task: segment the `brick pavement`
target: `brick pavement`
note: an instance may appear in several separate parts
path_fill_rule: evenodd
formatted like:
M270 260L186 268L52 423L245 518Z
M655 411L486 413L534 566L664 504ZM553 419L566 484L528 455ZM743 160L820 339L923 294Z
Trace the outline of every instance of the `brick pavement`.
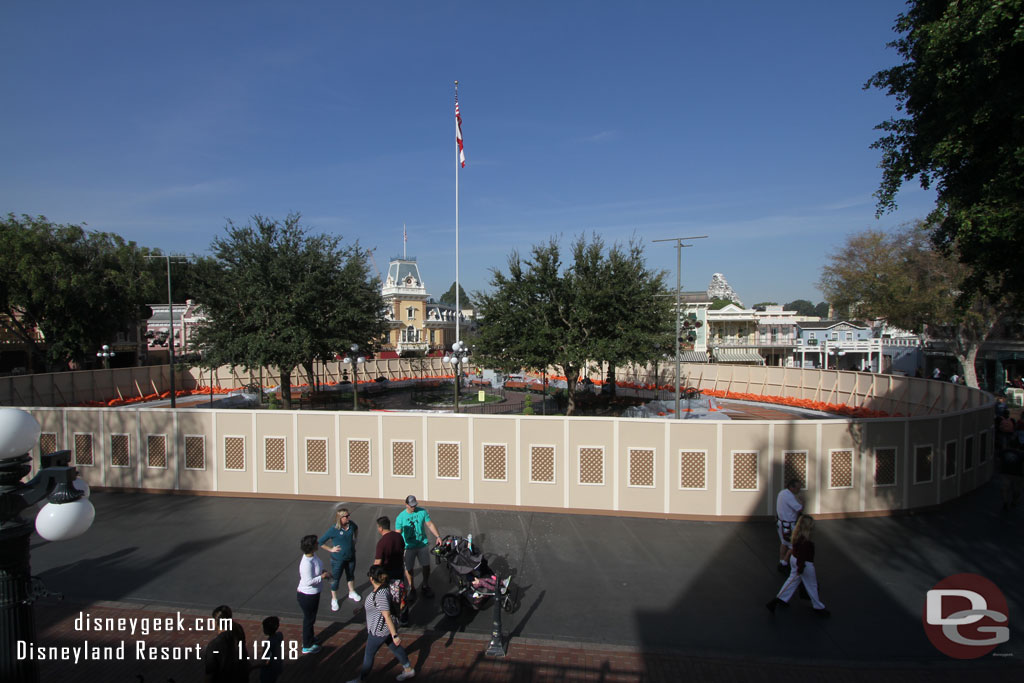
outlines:
M951 683L968 679L980 683L1012 680L1021 671L1003 661L947 662L922 667L916 665L879 667L856 663L821 665L800 658L796 648L788 657L765 661L687 657L667 652L643 652L634 648L513 638L505 658L494 658L484 655L489 639L474 634L404 628L407 651L417 671L417 680L495 683L594 681L602 682L707 681L882 683ZM105 683L112 680L138 683L202 681L202 669L196 653L216 632L203 630L151 632L147 635L125 631L104 632L76 630L75 619L83 612L97 619L175 618L179 611L188 627L209 614L192 610L111 603L75 604L47 601L36 603L37 643L47 646L81 646L86 639L91 646L116 646L125 642L125 659L77 662L40 661L40 680L67 683ZM325 618L322 610L316 627L323 651L286 660L281 682L345 681L355 676L362 660L366 628L360 623L341 623ZM380 649L370 681L392 680L402 670L386 648ZM253 650L252 640L263 641L259 615L236 615ZM137 641L144 641L147 648L180 647L179 651L168 650L168 661L149 661L136 656ZM300 639L301 622L285 618L280 626L286 644Z

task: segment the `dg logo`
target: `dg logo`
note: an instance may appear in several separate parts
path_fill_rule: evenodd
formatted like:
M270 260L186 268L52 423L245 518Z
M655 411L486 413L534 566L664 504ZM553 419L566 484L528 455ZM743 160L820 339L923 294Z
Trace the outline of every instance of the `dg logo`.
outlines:
M996 646L1009 640L1008 613L1007 603L1004 595L995 584L980 575L965 573L951 576L939 582L927 593L923 618L925 633L934 646L949 657L960 659L974 659L990 653Z

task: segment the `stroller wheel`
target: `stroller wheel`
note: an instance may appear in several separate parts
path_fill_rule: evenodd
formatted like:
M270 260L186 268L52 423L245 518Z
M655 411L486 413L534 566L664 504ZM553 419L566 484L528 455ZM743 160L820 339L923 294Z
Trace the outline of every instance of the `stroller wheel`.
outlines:
M441 598L441 607L443 612L446 616L454 618L459 616L461 612L461 603L459 594L447 593Z

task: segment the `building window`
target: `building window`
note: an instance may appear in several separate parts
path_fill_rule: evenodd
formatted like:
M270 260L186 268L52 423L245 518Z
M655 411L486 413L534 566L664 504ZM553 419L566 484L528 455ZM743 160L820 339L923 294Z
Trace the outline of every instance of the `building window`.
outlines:
M853 333L851 332L847 332L846 335L846 341L853 341Z
M408 308L407 309L407 319L410 320L415 320L415 308L411 307L410 307Z
M816 333L814 332L809 332L808 335L808 339L814 340L815 338L816 340Z

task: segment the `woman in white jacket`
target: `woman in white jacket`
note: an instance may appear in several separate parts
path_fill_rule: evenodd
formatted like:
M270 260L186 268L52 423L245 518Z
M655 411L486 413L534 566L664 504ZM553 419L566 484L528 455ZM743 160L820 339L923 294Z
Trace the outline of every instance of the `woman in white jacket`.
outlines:
M318 537L314 535L307 535L300 540L300 547L303 554L300 560L299 569L299 582L297 590L297 600L303 613L302 654L311 654L320 650L320 646L315 642L313 630L319 606L322 581L332 578L330 572L323 569L323 565L315 553L318 546Z

